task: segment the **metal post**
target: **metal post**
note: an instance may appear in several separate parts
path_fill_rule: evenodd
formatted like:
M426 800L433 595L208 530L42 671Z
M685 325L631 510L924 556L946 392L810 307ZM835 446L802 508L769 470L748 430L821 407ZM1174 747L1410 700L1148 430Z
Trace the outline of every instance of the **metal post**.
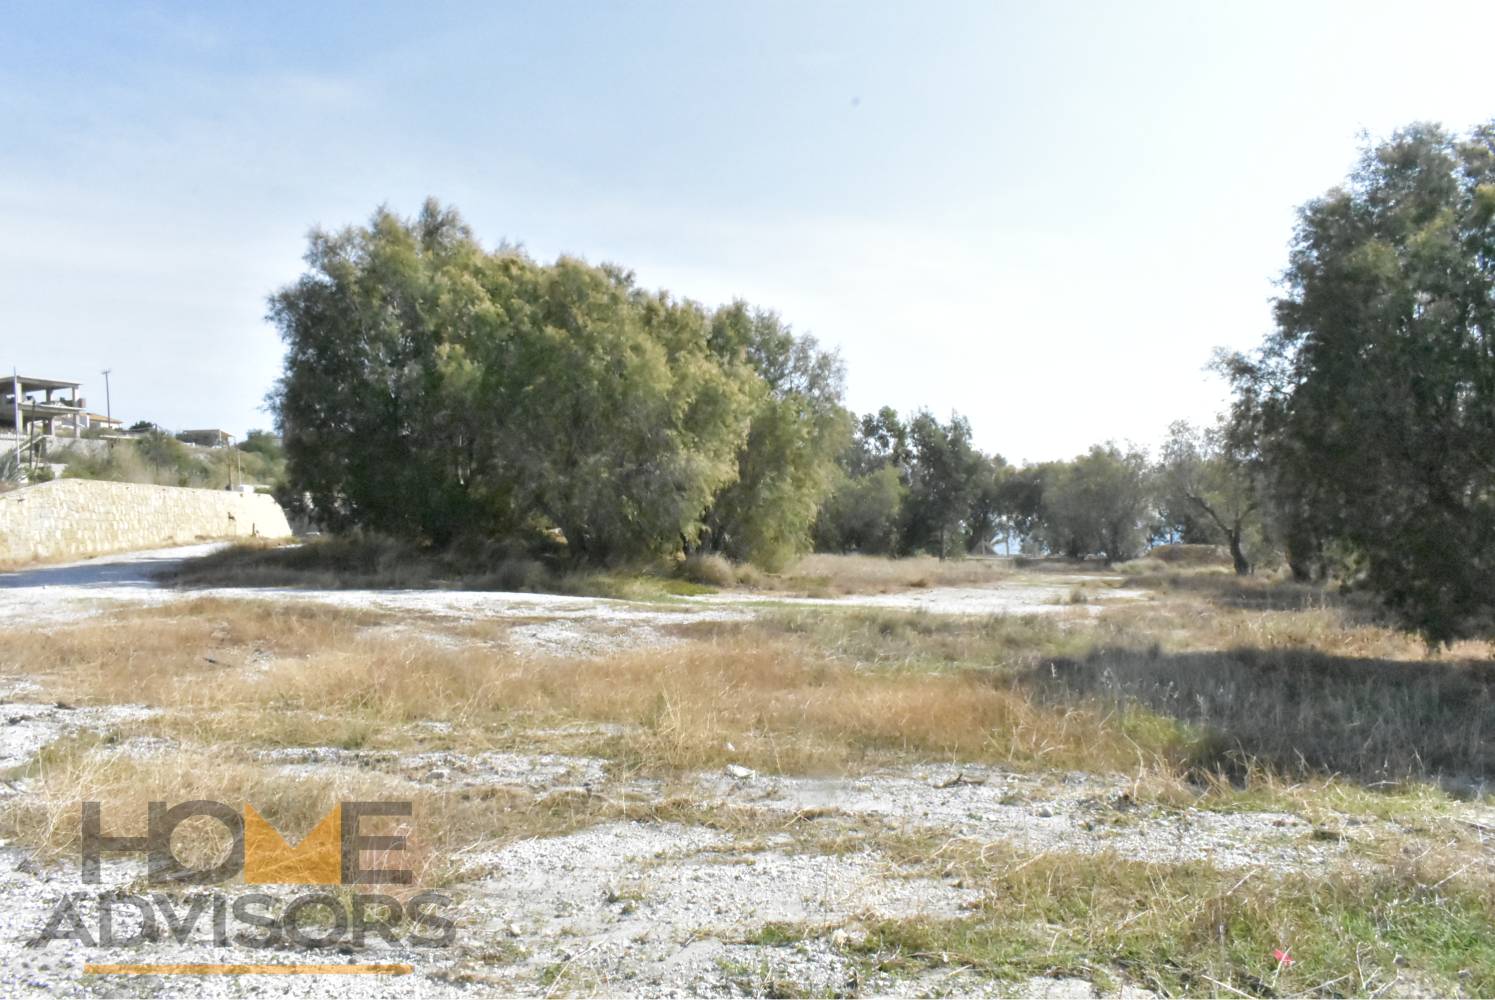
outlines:
M112 404L109 379L112 369L104 369L101 374L104 376L106 383L106 429L112 426Z

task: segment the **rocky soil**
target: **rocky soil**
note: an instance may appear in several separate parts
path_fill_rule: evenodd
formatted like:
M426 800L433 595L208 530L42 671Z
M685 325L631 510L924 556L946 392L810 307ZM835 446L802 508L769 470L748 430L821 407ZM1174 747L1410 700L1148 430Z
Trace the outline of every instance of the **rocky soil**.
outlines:
M868 921L887 918L955 919L981 903L980 893L885 849L891 838L917 836L936 844L992 844L1027 854L1111 852L1125 858L1169 864L1199 860L1224 869L1319 872L1337 865L1360 865L1356 842L1405 832L1388 821L1349 818L1328 838L1305 817L1286 812L1220 812L1149 804L1125 777L1074 773L1019 774L992 767L903 766L855 776L795 777L764 775L738 766L664 781L639 777L604 759L544 752L373 751L332 747L283 747L258 752L257 763L293 776L382 775L391 787L480 795L501 792L496 802L582 802L587 818L558 835L474 845L458 858L460 876L449 886L459 926L451 948L422 949L370 940L368 950L282 947L268 953L214 945L206 926L183 944L162 935L123 947L87 949L59 942L30 946L62 894L101 889L80 884L76 861L44 862L13 844L0 843L0 995L390 996L619 994L632 996L885 995L1097 996L1093 982L1069 977L997 983L960 967L896 976L856 960L853 947ZM422 617L516 620L508 636L537 654L595 652L668 640L667 626L684 620L751 615L753 601L720 595L667 608L593 599L464 592L218 591L216 597L311 601L419 615L400 619L391 637L450 641L450 633L422 633ZM166 603L181 598L152 586L149 575L177 553L148 553L0 578L0 616L10 622L62 622L122 602ZM82 732L107 733L147 713L140 706L78 707L38 701L36 685L17 677L0 688L0 800L27 796L37 756L51 741ZM400 977L240 975L199 978L86 976L83 963L409 962L416 972ZM1057 611L1069 582L834 599L833 603L980 613ZM106 888L140 892L143 863L127 859L105 865ZM114 742L109 752L144 756L174 749L160 740ZM1125 996L1151 996L1117 976L1107 990ZM656 808L667 800L689 806L662 820ZM1108 590L1108 601L1136 596ZM535 733L537 746L557 734Z

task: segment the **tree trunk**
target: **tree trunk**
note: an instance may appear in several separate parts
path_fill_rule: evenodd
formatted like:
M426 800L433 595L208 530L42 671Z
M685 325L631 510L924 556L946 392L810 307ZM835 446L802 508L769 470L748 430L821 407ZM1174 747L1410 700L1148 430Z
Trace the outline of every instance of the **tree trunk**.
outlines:
M1318 562L1315 547L1290 537L1285 544L1285 557L1294 582L1309 583L1315 579L1315 567Z
M1227 533L1230 553L1232 558L1236 575L1241 576L1251 575L1252 566L1244 554L1241 545L1241 529L1237 526L1235 529Z

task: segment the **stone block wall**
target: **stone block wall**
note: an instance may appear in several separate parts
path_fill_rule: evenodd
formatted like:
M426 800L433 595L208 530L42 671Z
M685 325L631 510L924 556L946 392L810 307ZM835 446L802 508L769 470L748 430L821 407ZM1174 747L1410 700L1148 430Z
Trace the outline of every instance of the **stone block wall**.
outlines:
M62 479L0 493L0 563L48 561L211 540L252 537L283 538L292 534L283 511L271 496L212 490L100 481Z

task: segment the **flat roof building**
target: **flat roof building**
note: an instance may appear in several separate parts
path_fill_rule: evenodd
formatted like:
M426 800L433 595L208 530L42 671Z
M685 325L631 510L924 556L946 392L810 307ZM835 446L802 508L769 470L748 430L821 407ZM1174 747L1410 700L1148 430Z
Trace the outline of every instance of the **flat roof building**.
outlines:
M52 435L62 428L76 438L89 423L86 402L77 394L82 383L65 380L14 375L7 379L0 379L0 428L24 437L36 432Z
M223 447L232 442L233 435L226 431L214 428L207 429L191 429L178 432L175 436L177 440L185 443L208 447Z

